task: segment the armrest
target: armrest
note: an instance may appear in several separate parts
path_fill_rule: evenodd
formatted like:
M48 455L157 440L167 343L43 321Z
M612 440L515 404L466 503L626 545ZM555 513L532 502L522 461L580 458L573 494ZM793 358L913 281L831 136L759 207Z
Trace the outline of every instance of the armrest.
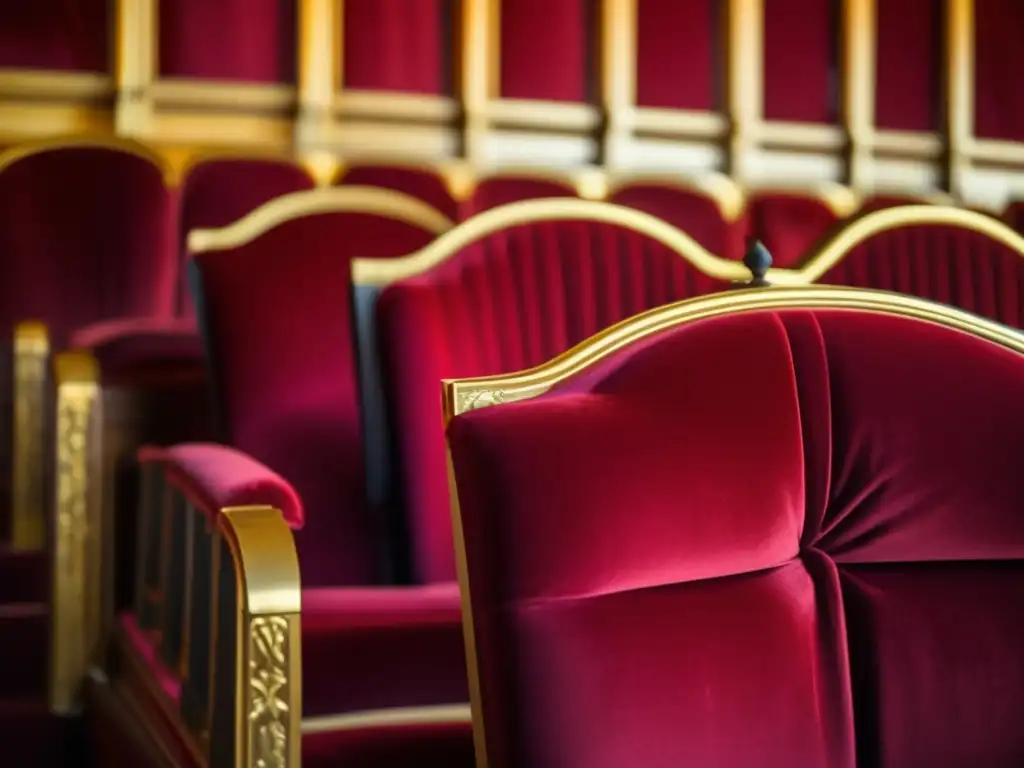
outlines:
M302 593L303 662L306 669L330 670L330 674L306 675L303 682L306 717L314 717L401 708L436 708L467 703L468 692L459 589L455 582L421 586L305 588Z
M201 337L194 322L179 319L124 318L94 323L72 332L69 342L72 348L88 349L97 360L105 383L133 383L141 379L192 379L205 377L205 354Z
M293 529L303 527L304 513L299 496L285 479L248 455L228 446L211 443L187 443L166 447L145 446L138 451L138 460L142 465L156 463L162 465L166 481L178 490L194 506L212 519L216 518L224 507L269 506L280 510L286 523Z

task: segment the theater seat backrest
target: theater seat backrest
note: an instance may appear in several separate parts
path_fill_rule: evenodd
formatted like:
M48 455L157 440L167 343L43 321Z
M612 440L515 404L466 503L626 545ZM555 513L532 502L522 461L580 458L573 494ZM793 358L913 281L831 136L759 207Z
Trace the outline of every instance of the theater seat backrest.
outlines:
M1017 405L1024 382L1024 336L902 296L875 302L869 292L821 289L749 302L746 311L683 323L697 308L664 310L661 335L634 334L620 351L590 365L536 399L469 411L451 421L448 436L460 508L463 578L470 604L471 667L479 726L492 768L603 768L748 765L817 767L1021 764L1024 746L1017 720L1024 701L1024 473L1024 410Z
M680 298L721 290L748 276L742 265L713 257L677 229L644 214L613 205L576 200L538 200L497 208L460 226L464 232L476 230L427 269L386 287L377 306L380 350L406 517L409 522L419 578L429 581L449 579L454 576L438 382L444 377L481 375L515 370L544 362L600 330L628 316ZM447 236L452 243L461 237L455 229Z
M960 208L917 205L877 211L854 220L811 254L801 270L810 282L889 290L930 299L961 308L1017 328L1024 327L1024 240L1007 226L990 216Z
M424 246L451 223L445 217L422 202L393 191L359 186L301 192L275 199L228 228L194 232L190 237L196 304L207 341L225 440L278 472L296 487L307 511L306 526L296 537L305 584L372 583L381 577L374 524L366 499L355 350L351 320L350 261L355 257L383 258L403 254Z

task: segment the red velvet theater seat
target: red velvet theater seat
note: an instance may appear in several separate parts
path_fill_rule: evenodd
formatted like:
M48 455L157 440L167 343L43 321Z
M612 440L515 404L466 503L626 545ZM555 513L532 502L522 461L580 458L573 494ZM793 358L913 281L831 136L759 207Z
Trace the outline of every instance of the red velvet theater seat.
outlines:
M355 282L383 287L376 304L377 344L390 429L397 466L385 472L384 493L401 508L411 543L415 581L431 582L453 579L454 569L438 382L444 377L492 374L542 363L607 326L633 314L676 299L722 290L733 280L750 279L743 265L713 256L683 232L647 214L611 204L572 199L524 201L492 210L466 221L422 251L401 261L354 264ZM370 471L387 456L370 456ZM370 413L366 423L381 423Z
M1018 328L1024 327L1024 239L1004 224L990 216L960 208L916 205L896 207L869 213L856 218L811 252L795 276L796 283L821 283L890 290L943 302ZM793 284L794 275L781 274L768 280L778 283Z
M352 186L350 185L374 186L401 192L423 201L435 208L453 221L459 218L458 204L452 194L446 174L439 168L411 165L384 165L362 164L341 169L334 181L335 185Z
M810 248L842 220L854 213L857 208L857 199L851 191L837 185L823 185L820 189L803 191L761 189L750 193L747 203L747 234L765 244L773 256L775 265L779 267L794 267L800 265Z
M726 258L741 259L744 249L743 215L745 208L745 199L740 189L727 177L716 174L710 174L692 179L638 176L616 179L608 198L612 202L634 208L658 217L685 231L711 252Z
M538 172L525 171L514 173L505 172L484 176L475 180L473 186L466 199L460 203L460 219L464 220L471 216L502 205L523 200L557 197L578 197L582 179L568 174Z
M282 158L233 156L201 157L187 172L180 187L180 212L179 231L181 252L185 255L187 234L193 230L223 227L239 219L275 197L294 192L314 188L314 180L306 169L290 160ZM184 315L190 317L194 311L189 294L186 289L182 309Z
M496 768L604 768L716 766L1010 766L1024 764L1019 714L1024 704L1024 515L1024 408L1024 335L925 300L842 288L738 291L655 310L530 375L448 385L446 402L457 414L447 427L470 606L468 620L480 765ZM490 404L497 390L508 404L473 410L467 401Z
M295 193L275 199L225 229L193 232L189 240L198 308L209 350L224 440L280 474L297 490L307 510L307 524L297 539L303 582L307 586L372 584L381 580L383 567L374 516L366 500L350 301L350 260L356 256L378 258L400 255L424 246L450 225L449 219L425 203L393 190L353 186Z

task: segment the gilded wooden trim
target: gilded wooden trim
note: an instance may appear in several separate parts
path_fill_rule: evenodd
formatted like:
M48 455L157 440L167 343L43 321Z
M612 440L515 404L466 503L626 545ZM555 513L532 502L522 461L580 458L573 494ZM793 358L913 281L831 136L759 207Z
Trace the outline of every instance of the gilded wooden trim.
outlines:
M743 190L729 177L719 173L709 173L697 175L690 175L659 173L636 173L634 174L620 174L612 178L608 185L607 197L611 197L621 190L638 185L652 185L691 192L708 198L717 206L725 222L736 222L746 209L746 196Z
M37 550L44 548L46 537L46 496L44 482L47 385L47 371L50 351L49 336L45 325L37 322L22 322L15 327L13 340L14 408L12 472L12 519L11 544L14 549Z
M764 69L763 57L764 0L728 0L727 89L728 114L732 125L728 152L731 174L741 182L748 176L747 162L757 139L757 129L762 120Z
M641 211L610 203L570 198L550 198L515 202L492 209L470 218L439 237L426 247L405 257L393 259L353 259L352 264L353 283L382 286L423 272L452 257L472 243L494 232L528 223L561 220L572 220L601 222L633 230L657 241L676 252L703 273L718 279L742 281L749 279L749 273L742 264L712 254L689 235L664 221Z
M958 197L963 197L964 176L969 172L974 129L974 17L975 11L974 0L946 0L946 93L948 157L947 178L949 190Z
M843 117L850 144L848 163L848 182L856 189L866 188L873 147L875 114L876 12L876 0L843 0Z
M90 483L91 468L90 447L96 438L94 430L99 398L98 366L92 357L84 353L63 353L54 357L54 374L56 386L55 505L52 569L51 664L49 699L51 711L67 715L77 709L79 692L97 639L91 634L98 626L98 618L91 615L99 607L92 605L93 584L99 563L89 563L90 541L102 533L94 529L99 515L94 484Z
M488 123L488 105L490 100L498 91L497 57L500 38L494 36L498 17L500 13L499 0L463 0L462 7L460 96L465 116L465 124L463 140L463 156L472 163L481 162L485 154L484 144Z
M85 103L96 102L110 96L114 89L114 79L108 74L85 72L71 72L18 68L2 68L0 72L0 99L25 98Z
M636 110L637 44L638 0L603 0L601 8L601 88L603 105L606 116L603 144L603 162L607 167L616 168L625 165L623 158L624 145L633 129Z
M933 225L956 227L976 232L1004 245L1024 257L1024 238L1004 223L993 217L967 209L937 205L908 205L874 211L855 218L832 237L809 253L804 264L798 269L770 269L766 276L772 285L802 286L814 283L861 243L882 232L905 227Z
M217 523L233 556L238 584L240 653L237 659L236 728L236 767L299 768L301 756L301 637L300 626L301 594L298 561L292 534L279 511L269 507L239 507L222 509Z
M273 199L231 224L223 228L194 230L188 234L188 248L193 254L239 247L256 239L268 231L290 220L318 214L334 212L364 213L385 216L417 226L433 233L440 233L452 226L451 221L437 210L416 198L393 190L353 185L293 192Z
M159 169L165 180L173 179L174 174L164 157L147 145L131 139L112 136L83 134L79 135L46 138L19 143L0 152L0 173L7 167L23 159L33 155L56 150L75 148L98 148L130 154L148 162Z
M115 112L115 123L118 134L133 136L144 135L152 117L152 102L150 90L157 73L158 19L157 0L116 0L115 11L115 78L118 96Z
M467 723L471 722L471 709L469 704L443 704L433 705L402 707L394 707L372 710L349 712L303 719L301 729L303 734L387 727L399 727L415 725L450 724Z
M340 81L340 21L342 10L337 0L300 0L298 10L298 95L299 113L297 124L300 145L321 141L330 122L333 103Z

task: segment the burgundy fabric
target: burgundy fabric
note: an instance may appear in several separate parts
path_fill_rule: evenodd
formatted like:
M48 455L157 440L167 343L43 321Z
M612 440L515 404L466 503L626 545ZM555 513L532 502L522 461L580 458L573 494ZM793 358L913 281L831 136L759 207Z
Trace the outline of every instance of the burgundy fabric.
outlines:
M637 2L636 59L636 101L638 106L706 111L715 111L719 105L717 74L724 63L719 42L725 38L720 32L722 20L721 5L717 0L691 0L683 3Z
M302 654L304 670L330 670L330 674L306 674L303 681L303 712L306 717L396 706L422 706L468 702L459 589L455 582L421 587L324 588L303 590L302 599Z
M305 768L336 768L342 764L346 768L395 768L399 766L415 766L419 768L474 768L475 761L471 723L444 723L414 725L388 726L310 733L304 735L302 742L302 763Z
M1024 473L1024 410L1018 407L1024 376L1023 357L976 337L921 321L860 312L787 310L726 316L677 327L606 361L588 375L534 400L472 411L451 422L449 440L461 507L486 731L492 767L748 766L828 766L1019 765L1024 759L1018 713L1024 704L1024 657L1019 603L1024 596Z
M403 0L349 0L343 4L342 35L344 89L387 91L437 95L452 94L453 73L451 55L454 31L453 0L418 0L414 4Z
M820 278L821 283L890 290L930 299L961 308L1017 328L1024 328L1024 258L1014 250L979 233L960 228L935 225L923 225L890 230L873 236L847 253L842 260Z
M210 443L186 443L167 447L144 446L137 451L140 464L156 463L162 466L166 479L196 508L212 518L218 516L221 509L228 507L268 505L280 510L285 521L293 528L301 528L305 519L302 501L285 479L245 454L231 447Z
M890 1L876 4L875 124L881 129L930 132L938 129L940 115L941 61L943 30L941 5L933 0Z
M0 283L0 334L9 339L16 321L36 318L48 323L53 348L64 349L72 330L102 320L127 317L170 318L174 315L174 295L178 271L173 248L174 210L172 196L163 183L161 170L138 155L107 147L72 146L29 154L0 171L0 248L4 261L4 278Z
M194 323L190 321L139 318L103 321L76 330L70 337L70 347L89 350L99 363L104 384L122 384L131 382L155 381L166 384L170 380L202 380L206 369L204 350Z
M768 120L829 124L836 122L837 106L837 69L836 32L838 24L835 12L839 5L819 0L764 0L764 117Z
M181 681L177 675L167 667L160 655L158 648L154 643L152 635L138 625L136 617L129 613L122 613L116 618L123 634L137 655L148 668L159 688L169 701L177 704L181 695Z
M343 174L335 183L339 185L356 185L375 186L400 191L424 201L441 212L453 221L457 219L459 214L458 206L440 174L432 169L401 166L373 165L363 165L346 169Z
M439 389L441 379L508 372L541 363L608 326L635 313L677 299L723 289L724 285L703 275L677 255L642 235L606 224L571 221L533 223L489 235L427 273L387 287L378 301L379 343L400 468L403 505L411 532L417 580L426 582L452 579L454 568Z
M569 102L588 102L595 96L595 53L593 46L597 8L587 0L518 0L513 3L500 3L500 53L499 98L542 100Z
M696 190L664 184L637 182L620 188L610 197L610 201L651 214L681 229L714 254L725 258L740 259L744 253L744 233L742 221L725 221L718 203L714 199Z
M1020 44L1024 31L1024 6L1015 0L974 0L974 132L977 137L1015 141L1024 140L1024 84L1013 73L1018 72L1024 64L1024 49Z
M263 83L295 83L297 19L296 3L285 0L219 0L213 3L202 0L174 0L158 3L159 56L158 69L160 76Z
M772 255L775 267L794 267L800 264L809 249L832 229L839 222L836 214L822 199L807 195L785 192L768 193L764 192L752 195L748 202L748 234L761 240Z
M250 157L225 157L204 160L192 168L183 181L180 192L180 249L185 254L188 233L195 229L220 228L233 223L272 199L289 193L314 188L314 181L305 168L285 160ZM181 292L181 312L186 317L193 317L194 311L191 296L183 284Z
M194 260L202 279L202 306L228 442L285 477L301 497L307 513L305 528L295 536L304 582L307 586L370 584L377 579L375 516L367 502L350 299L350 260L354 257L387 257L407 254L428 244L434 235L412 225L378 215L331 212L291 219L246 244L230 250L197 254Z
M1008 204L1003 213L1002 219L1019 234L1024 232L1024 202L1015 200Z
M509 203L531 199L561 197L577 197L577 190L571 183L522 175L518 176L507 175L485 178L478 183L469 198L460 204L460 219L465 219L482 212Z
M113 27L112 19L113 7L107 0L39 0L35 2L10 3L4 9L3 22L0 26L0 68L21 68L106 73L110 71L110 31Z

